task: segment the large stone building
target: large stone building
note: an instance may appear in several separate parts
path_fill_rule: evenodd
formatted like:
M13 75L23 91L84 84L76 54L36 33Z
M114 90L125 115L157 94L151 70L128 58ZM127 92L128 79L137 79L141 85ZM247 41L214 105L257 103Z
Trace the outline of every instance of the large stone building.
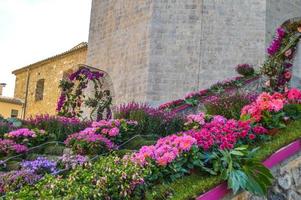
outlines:
M73 71L77 69L79 64L83 64L86 62L87 48L87 43L82 43L65 52L46 59L35 63L14 71L13 72L16 76L15 89L14 93L14 97L24 100L24 108L22 116L26 119L32 115L41 114L48 114L52 115L56 114L56 105L58 98L60 94L59 85L60 80L65 76Z
M106 71L111 78L113 83L112 89L115 95L115 104L132 101L145 101L155 105L166 101L183 97L187 92L207 87L213 83L234 76L234 66L240 63L251 63L259 66L265 60L265 50L272 37L275 28L290 18L301 16L301 0L93 0L90 26L89 45L87 59L87 64L100 69Z

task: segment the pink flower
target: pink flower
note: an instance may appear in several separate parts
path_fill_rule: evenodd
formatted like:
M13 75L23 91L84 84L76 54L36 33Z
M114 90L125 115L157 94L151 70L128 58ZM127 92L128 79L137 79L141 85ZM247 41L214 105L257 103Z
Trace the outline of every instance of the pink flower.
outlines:
M300 101L301 99L301 91L296 88L292 88L288 91L287 96L288 100L295 101Z
M116 128L111 128L113 129L109 130L109 134L108 132L109 136L113 137L118 135L119 133L119 129L115 127Z

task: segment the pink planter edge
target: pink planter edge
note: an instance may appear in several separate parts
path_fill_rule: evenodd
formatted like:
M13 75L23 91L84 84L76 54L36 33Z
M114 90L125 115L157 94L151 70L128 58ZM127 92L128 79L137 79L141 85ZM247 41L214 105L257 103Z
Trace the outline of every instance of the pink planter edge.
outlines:
M301 150L301 139L299 139L283 147L274 153L266 159L263 163L266 167L271 168L276 165L288 158L292 156ZM227 188L227 186L226 182L223 182L223 183L219 185L205 193L196 198L196 200L217 200L222 198L231 191L231 190Z

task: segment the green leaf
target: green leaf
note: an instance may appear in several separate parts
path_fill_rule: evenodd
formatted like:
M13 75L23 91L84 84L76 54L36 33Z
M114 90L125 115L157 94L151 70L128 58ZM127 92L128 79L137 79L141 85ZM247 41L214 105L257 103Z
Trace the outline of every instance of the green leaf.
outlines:
M244 156L244 154L240 151L233 150L229 152L231 153L230 154L238 156Z
M228 188L230 188L232 189L234 194L236 194L240 189L244 189L246 186L247 180L248 178L244 172L239 170L234 170L229 174L228 183Z

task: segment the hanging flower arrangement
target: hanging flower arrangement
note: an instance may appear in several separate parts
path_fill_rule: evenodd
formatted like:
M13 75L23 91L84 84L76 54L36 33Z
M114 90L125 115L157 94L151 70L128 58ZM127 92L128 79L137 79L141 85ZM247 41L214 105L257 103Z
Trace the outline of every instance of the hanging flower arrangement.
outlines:
M276 33L271 43L267 49L268 58L264 64L261 69L262 74L268 77L268 80L265 85L265 89L268 91L275 91L284 92L288 86L289 82L292 77L292 65L294 54L296 50L296 47L301 36L301 22L295 22L291 23L289 22L278 28L277 27Z
M82 67L75 72L69 75L68 79L61 80L60 85L61 90L61 94L58 100L57 109L58 115L68 117L82 117L82 112L81 108L84 103L88 107L93 109L90 115L91 120L96 111L96 116L97 116L95 120L99 120L105 118L111 118L111 112L110 108L112 101L111 95L109 90L102 90L104 74L98 71L92 71L88 68ZM86 95L82 92L88 87L89 82L93 82L94 86L94 97L89 97L85 99ZM106 115L104 118L103 114L106 110Z

